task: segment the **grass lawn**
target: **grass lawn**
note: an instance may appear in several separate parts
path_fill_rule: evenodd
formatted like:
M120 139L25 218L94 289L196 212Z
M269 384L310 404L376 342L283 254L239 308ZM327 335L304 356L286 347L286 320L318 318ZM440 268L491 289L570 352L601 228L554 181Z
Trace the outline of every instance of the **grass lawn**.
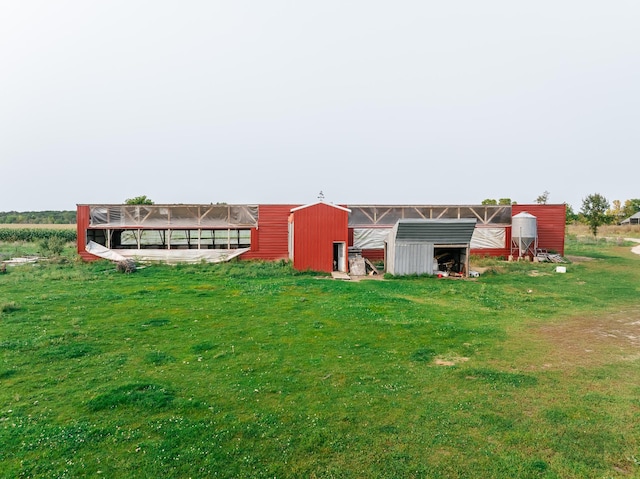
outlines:
M340 282L309 274L295 274L283 263L233 263L221 265L150 266L131 274L119 274L109 262L85 264L70 260L9 268L0 281L0 477L351 478L586 478L640 477L640 256L631 254L629 245L568 242L567 254L573 257L566 274L555 273L555 265L487 262L488 271L476 280L417 278Z

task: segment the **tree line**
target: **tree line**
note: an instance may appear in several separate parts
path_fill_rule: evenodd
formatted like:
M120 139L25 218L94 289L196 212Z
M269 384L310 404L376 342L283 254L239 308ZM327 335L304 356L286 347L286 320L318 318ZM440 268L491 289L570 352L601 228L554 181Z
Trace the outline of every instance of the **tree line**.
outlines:
M7 212L0 212L0 224L76 224L76 211L28 211L24 212L11 211Z

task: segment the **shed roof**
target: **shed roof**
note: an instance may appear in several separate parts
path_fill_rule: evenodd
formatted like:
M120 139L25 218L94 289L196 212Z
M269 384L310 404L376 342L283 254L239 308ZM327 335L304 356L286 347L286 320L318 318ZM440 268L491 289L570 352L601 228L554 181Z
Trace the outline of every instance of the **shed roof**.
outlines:
M461 244L470 243L476 223L476 219L452 219L426 220L407 219L403 220L399 220L394 227L392 233L395 237L397 242L418 242L444 244Z
M633 215L627 218L620 223L623 224L630 223L632 219L636 220L640 220L640 212L638 212Z

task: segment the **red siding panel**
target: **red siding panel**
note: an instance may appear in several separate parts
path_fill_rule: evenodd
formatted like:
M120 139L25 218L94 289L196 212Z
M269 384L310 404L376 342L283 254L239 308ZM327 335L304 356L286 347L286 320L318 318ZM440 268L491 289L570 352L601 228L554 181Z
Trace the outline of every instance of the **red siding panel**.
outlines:
M89 225L90 209L88 205L77 205L77 252L81 254L85 252L86 240L86 231Z
M296 211L293 215L294 239L294 268L301 270L312 270L329 272L333 271L333 242L343 242L345 246L344 254L347 255L348 235L348 211L323 203L318 203Z
M77 205L77 251L79 256L85 261L92 261L102 259L97 256L91 254L86 251L86 232L90 223L90 209L89 205Z
M547 205L533 204L531 205L512 205L512 212L513 216L522 212L527 212L537 218L538 248L556 252L564 256L566 213L566 204Z
M362 256L372 262L384 261L384 249L363 249L362 252Z
M251 250L240 257L243 259L254 259L271 260L288 259L288 220L291 210L300 205L259 205L258 210L258 226L257 230L252 231L252 243Z
M470 254L475 256L482 257L494 257L498 258L501 257L505 259L510 255L510 249L504 248L486 248L484 249L471 249Z

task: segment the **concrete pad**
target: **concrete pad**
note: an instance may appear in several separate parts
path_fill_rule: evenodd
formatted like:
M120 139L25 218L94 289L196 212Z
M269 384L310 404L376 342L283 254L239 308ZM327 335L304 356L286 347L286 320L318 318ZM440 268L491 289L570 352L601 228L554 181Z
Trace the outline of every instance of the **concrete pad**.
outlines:
M350 280L351 279L349 275L347 273L335 271L331 273L333 279L348 280Z

